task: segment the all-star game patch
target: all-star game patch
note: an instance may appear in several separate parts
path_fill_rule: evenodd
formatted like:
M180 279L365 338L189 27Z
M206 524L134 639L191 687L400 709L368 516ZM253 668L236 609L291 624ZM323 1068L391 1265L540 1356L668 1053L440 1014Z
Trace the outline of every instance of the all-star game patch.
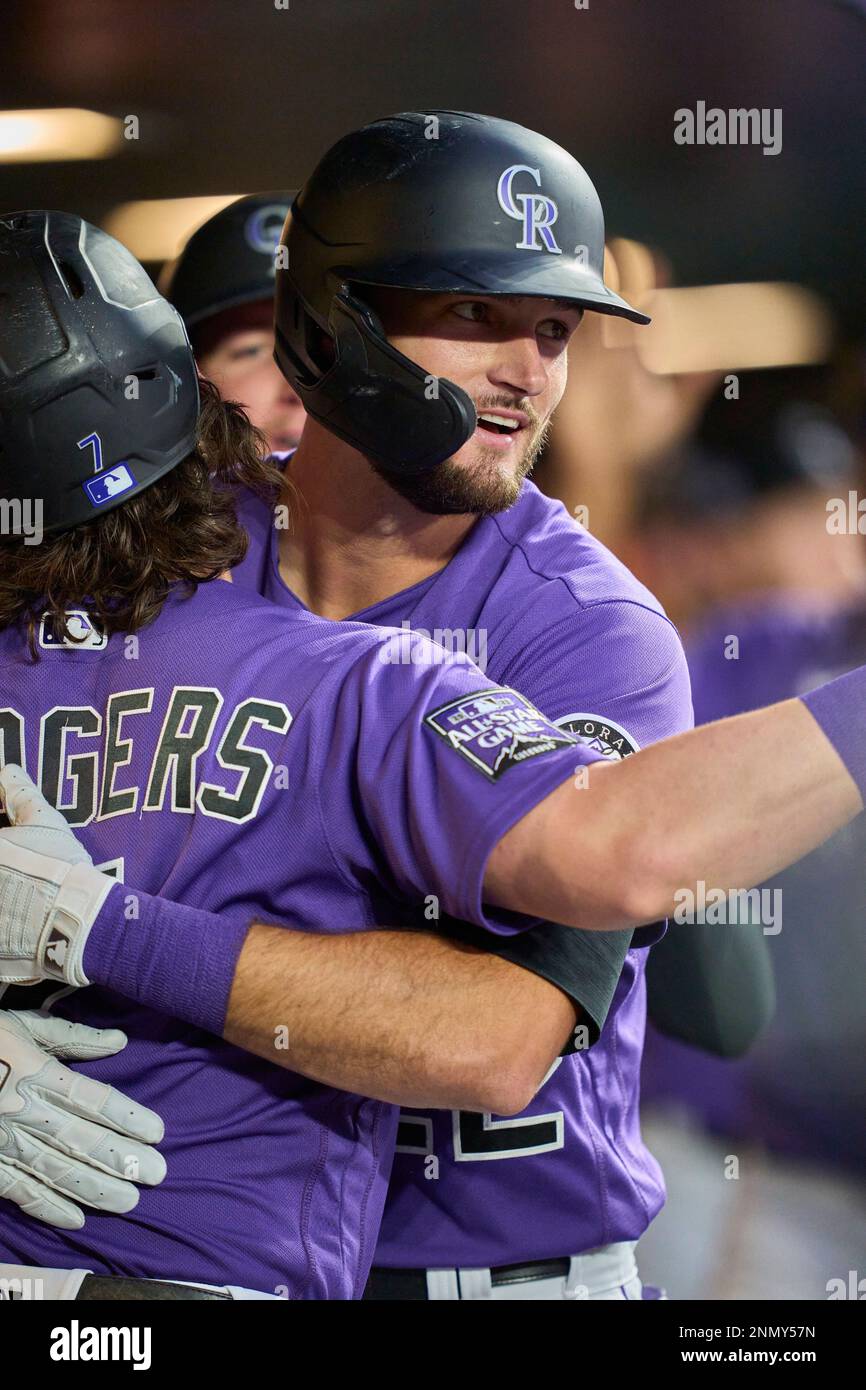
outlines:
M487 777L496 780L512 767L575 742L570 733L552 723L523 696L510 688L499 687L484 690L441 706L426 716L424 722L457 752Z
M617 761L639 750L639 744L627 731L617 724L593 714L573 713L555 721L557 727L566 730L573 735L576 740L588 746L611 761Z

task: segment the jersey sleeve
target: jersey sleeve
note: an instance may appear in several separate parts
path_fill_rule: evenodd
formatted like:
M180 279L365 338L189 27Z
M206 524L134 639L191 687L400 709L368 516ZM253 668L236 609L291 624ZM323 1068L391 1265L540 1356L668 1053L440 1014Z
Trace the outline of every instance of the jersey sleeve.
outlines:
M393 895L420 908L435 897L439 911L507 936L533 923L531 919L483 903L483 880L490 853L509 829L581 767L598 760L599 755L556 726L517 690L492 684L466 657L453 656L428 639L404 632L391 636L384 632L376 644L342 679L335 724L325 760L324 783L340 784L341 772L348 770L352 808L368 848L372 845L379 876ZM354 853L350 842L336 852L349 861ZM328 818L327 791L322 801L323 817Z
M619 759L644 746L692 728L694 722L689 672L683 647L677 631L661 611L632 601L613 600L598 602L563 618L525 646L508 666L507 681L521 689L556 722L610 758Z

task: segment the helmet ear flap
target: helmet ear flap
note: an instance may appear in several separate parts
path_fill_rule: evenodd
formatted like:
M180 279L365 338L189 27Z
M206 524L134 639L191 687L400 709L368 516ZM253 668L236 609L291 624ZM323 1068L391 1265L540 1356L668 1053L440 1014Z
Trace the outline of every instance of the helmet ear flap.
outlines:
M301 306L304 323L304 336L306 351L309 360L315 364L320 372L324 373L332 367L336 359L336 347L331 333L322 328L309 312Z
M461 388L443 378L434 379L387 341L377 316L343 285L333 297L328 322L336 356L324 373L311 360L299 340L304 321L294 315L304 314L315 326L317 321L295 302L289 314L278 314L275 353L278 365L299 394L307 412L356 449L391 470L409 473L426 472L457 452L473 433L477 422L473 401ZM287 323L299 329L293 343L285 331Z
M274 359L287 380L300 391L312 389L333 364L335 353L332 341L328 333L308 310L300 296L291 284L287 284L281 295L281 311L275 320L275 336Z
M282 354L294 373L288 378L295 384L295 372L301 377L307 376L305 384L310 387L334 366L337 356L333 318L331 313L327 328L311 313L294 287L289 284L281 298L281 311L276 320L276 338L280 341ZM378 317L368 305L351 295L351 301L360 316L366 318L371 332L384 340L384 329ZM349 287L344 284L340 288L345 295L349 296ZM275 348L275 358L282 369L280 356Z

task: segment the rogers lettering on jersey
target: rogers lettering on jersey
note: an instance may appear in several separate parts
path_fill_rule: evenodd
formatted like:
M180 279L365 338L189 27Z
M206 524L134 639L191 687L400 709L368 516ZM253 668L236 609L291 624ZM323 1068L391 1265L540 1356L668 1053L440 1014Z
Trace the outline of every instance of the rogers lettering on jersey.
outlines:
M292 723L292 714L284 703L250 696L224 712L224 697L217 688L182 686L158 698L154 686L113 692L102 710L93 705L56 706L40 717L36 779L48 799L62 811L70 825L80 826L114 817L166 810L184 814L198 812L208 817L242 823L255 816L275 766L271 755L255 741L262 730L285 735ZM0 730L5 760L28 766L24 715L13 707L0 710ZM145 740L152 744L155 736L155 748L143 765L146 772L137 785L124 785L123 771ZM197 776L198 759L213 746L212 761L224 776L220 782L200 780ZM66 789L73 788L71 801Z

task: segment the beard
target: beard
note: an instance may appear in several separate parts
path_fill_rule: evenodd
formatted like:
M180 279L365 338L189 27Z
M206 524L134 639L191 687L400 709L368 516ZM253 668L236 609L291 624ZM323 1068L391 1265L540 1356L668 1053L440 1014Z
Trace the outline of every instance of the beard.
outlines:
M470 514L481 517L497 514L510 508L518 499L523 482L530 474L547 440L550 425L548 421L532 438L512 474L506 476L501 469L501 459L498 451L480 446L478 459L471 469L450 458L421 474L411 474L392 469L372 459L368 460L373 470L401 497L423 513L434 515Z

